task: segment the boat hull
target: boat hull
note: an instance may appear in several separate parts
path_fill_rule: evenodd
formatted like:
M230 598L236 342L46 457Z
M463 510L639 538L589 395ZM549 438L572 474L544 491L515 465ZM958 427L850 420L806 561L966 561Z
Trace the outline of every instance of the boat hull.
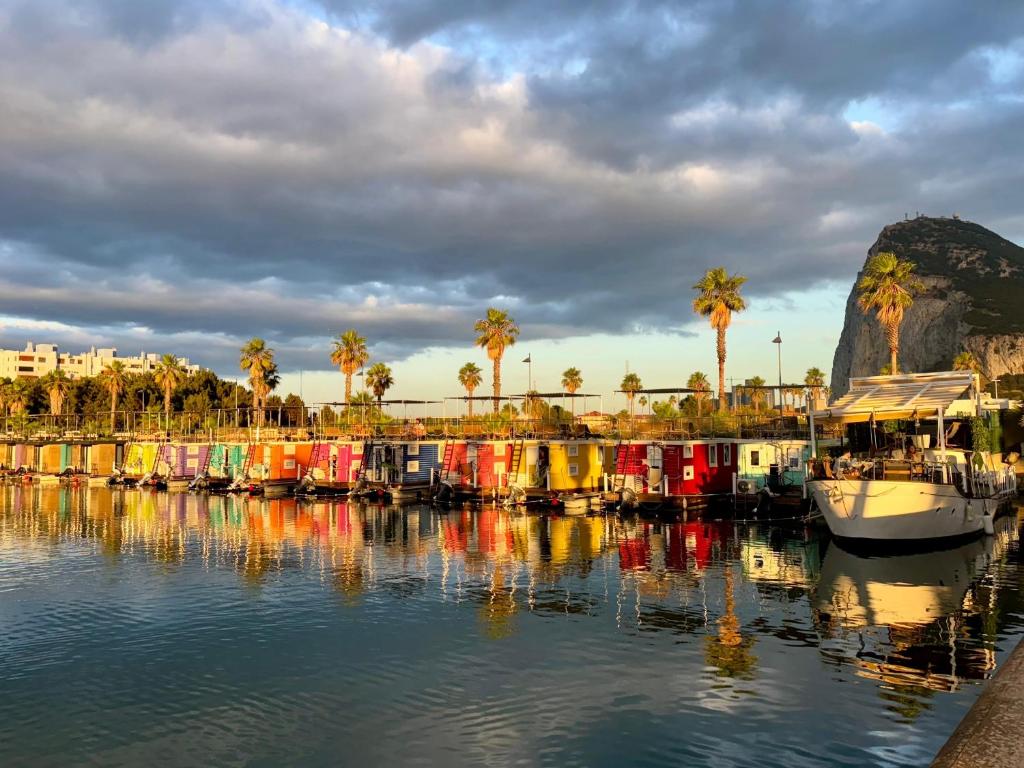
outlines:
M986 517L991 518L1004 499L970 499L960 495L953 486L921 482L843 479L808 481L808 489L833 534L843 539L879 541L912 541L953 539L980 533L984 528Z

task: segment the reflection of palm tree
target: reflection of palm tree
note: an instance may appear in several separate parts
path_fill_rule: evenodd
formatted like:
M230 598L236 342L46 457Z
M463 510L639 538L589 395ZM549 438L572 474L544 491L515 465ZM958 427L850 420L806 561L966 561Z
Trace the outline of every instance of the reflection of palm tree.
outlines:
M725 592L725 605L723 615L719 618L717 636L708 635L705 640L705 656L709 666L716 667L718 676L742 679L751 679L754 675L757 659L751 652L754 641L753 637L743 637L739 620L735 613L733 570L731 563L727 563L724 570Z
M480 605L479 618L484 625L486 636L490 639L501 639L511 636L514 632L514 625L513 618L517 609L513 594L510 588L506 587L502 565L495 564L489 591L489 599Z

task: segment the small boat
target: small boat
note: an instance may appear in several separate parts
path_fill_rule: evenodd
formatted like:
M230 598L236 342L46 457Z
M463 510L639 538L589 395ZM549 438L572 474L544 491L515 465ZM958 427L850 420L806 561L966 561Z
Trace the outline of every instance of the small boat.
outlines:
M968 420L980 412L980 388L976 373L956 371L910 375L851 378L849 392L824 411L811 413L812 452L815 420L847 425L852 446L868 448L856 456L851 451L834 458L819 458L811 463L812 474L806 481L807 490L834 535L855 543L934 543L993 531L993 519L1002 504L1017 494L1016 477L1012 467L996 463L988 452L970 449L974 441ZM914 435L899 435L902 428L914 429ZM926 448L933 432L937 448ZM955 434L960 446L948 442ZM888 430L879 425L889 422Z
M593 492L564 493L558 496L557 501L566 515L583 515L593 510L601 508L602 502L602 493Z

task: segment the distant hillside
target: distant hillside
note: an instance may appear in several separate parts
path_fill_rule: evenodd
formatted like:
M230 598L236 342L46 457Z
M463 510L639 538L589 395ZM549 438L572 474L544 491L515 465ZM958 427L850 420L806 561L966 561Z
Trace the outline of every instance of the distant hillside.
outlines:
M958 352L969 350L978 358L987 376L1024 372L1024 249L975 223L954 219L920 217L886 226L868 252L868 258L880 251L891 251L915 263L926 289L907 313L901 331L900 367L909 372L947 369ZM864 315L856 304L856 281L847 302L844 326L833 360L832 387L836 394L847 391L849 376L876 375L889 360L885 339L873 315Z

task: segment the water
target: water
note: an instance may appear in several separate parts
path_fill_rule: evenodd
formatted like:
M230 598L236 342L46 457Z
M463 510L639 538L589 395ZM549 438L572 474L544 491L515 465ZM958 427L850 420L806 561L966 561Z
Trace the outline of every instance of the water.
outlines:
M865 559L846 554L818 533L719 523L657 524L636 519L527 517L489 509L440 515L424 507L391 508L118 491L0 488L0 765L532 765L882 766L927 765L1024 630L1018 518L1003 518L996 537L932 555Z

